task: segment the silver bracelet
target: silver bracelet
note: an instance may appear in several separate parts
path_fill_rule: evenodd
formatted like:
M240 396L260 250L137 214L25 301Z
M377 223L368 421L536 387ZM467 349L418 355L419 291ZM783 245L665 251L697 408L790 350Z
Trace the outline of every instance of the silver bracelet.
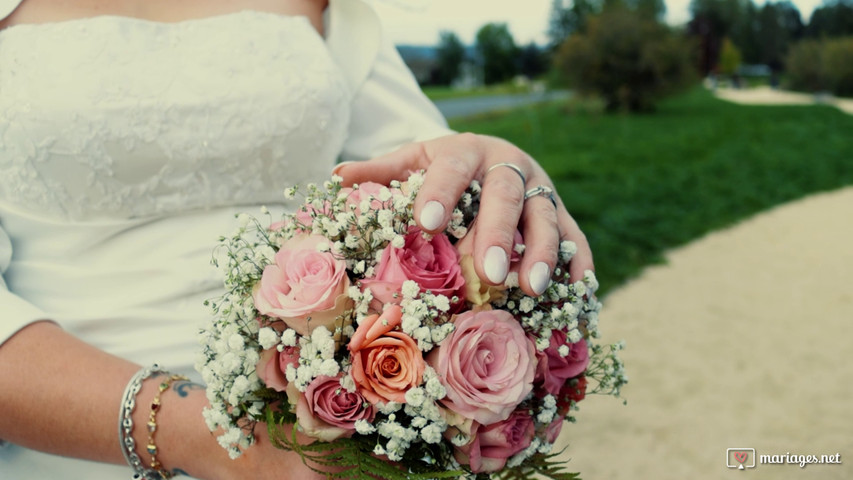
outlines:
M141 389L144 380L154 375L168 373L155 364L149 367L141 369L133 376L126 386L123 396L119 414L118 425L119 440L123 454L128 464L134 470L133 480L143 479L158 480L162 477L158 472L146 469L135 450L135 441L132 435L133 431L133 425L132 414L135 408L136 397Z

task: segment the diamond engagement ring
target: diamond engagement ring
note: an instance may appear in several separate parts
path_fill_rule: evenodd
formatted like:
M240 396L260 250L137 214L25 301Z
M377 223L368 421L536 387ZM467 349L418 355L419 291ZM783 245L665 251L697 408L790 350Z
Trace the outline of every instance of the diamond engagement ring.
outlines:
M525 192L524 197L524 201L534 196L541 196L545 197L551 201L555 208L557 208L557 203L556 198L554 194L554 190L547 186L543 185L539 185Z
M499 167L507 167L511 169L517 173L521 178L524 186L526 183L526 178L523 172L520 167L512 163L503 162L505 163L498 163L488 168L486 174L490 173L493 170Z

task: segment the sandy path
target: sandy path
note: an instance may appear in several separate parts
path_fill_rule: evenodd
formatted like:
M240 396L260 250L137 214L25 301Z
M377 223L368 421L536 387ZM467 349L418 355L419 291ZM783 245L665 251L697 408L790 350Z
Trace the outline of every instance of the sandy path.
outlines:
M715 90L715 95L721 99L741 104L752 105L809 105L817 103L832 105L849 114L853 114L853 99L828 96L820 96L774 89L766 86L746 89L738 89L722 88Z
M631 382L624 391L628 406L609 397L591 397L582 403L577 425L566 424L560 441L571 444L564 457L573 457L569 467L583 473L583 479L637 480L749 478L754 479L853 479L853 220L853 188L846 188L775 208L727 230L716 232L667 255L668 264L647 269L641 277L607 296L602 314L602 328L606 340L626 339L629 348L623 352ZM752 447L759 454L841 454L842 465L760 465L742 473L726 467L726 449L732 447Z

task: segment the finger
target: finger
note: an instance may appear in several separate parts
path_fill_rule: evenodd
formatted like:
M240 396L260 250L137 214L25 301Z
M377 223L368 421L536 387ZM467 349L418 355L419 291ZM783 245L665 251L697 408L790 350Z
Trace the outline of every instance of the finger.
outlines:
M455 136L452 142L427 142L422 153L428 157L429 167L425 174L424 181L415 200L414 211L416 221L423 230L433 233L443 230L449 221L450 215L463 193L470 185L472 180L479 177L485 154L481 144L471 135L464 134Z
M523 291L528 295L537 296L541 295L548 286L557 261L560 238L560 230L558 224L557 207L546 197L537 195L525 200L523 210L521 225L525 248L519 272L519 283Z
M577 247L577 251L575 255L571 260L569 266L570 280L574 282L582 280L586 270L594 271L593 254L585 234L582 232L577 223L564 209L564 214L558 214L558 221L561 233L561 240L569 240L574 242Z
M413 143L404 146L390 153L366 161L356 162L344 162L336 166L331 172L342 177L344 186L350 186L357 183L364 183L369 181L387 185L394 180L405 181L412 172L427 167L429 163L423 143Z
M500 284L504 282L508 271L508 261L513 245L513 238L522 213L525 188L518 174L510 168L495 168L486 174L483 183L477 226L477 232L474 238L474 249L475 259L481 259L475 262L475 268L480 277L493 284ZM501 148L489 153L492 165L499 163L509 163L519 166L527 176L529 172L530 161L525 154L513 146L507 149Z

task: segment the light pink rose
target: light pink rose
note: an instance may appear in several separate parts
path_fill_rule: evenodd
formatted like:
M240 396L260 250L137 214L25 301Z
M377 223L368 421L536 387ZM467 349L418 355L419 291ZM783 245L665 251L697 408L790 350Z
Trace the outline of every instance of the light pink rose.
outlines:
M405 237L405 244L401 249L388 245L384 251L376 267L375 276L362 282L363 287L369 288L376 299L384 304L400 302L399 294L403 283L408 280L416 281L423 292L428 290L437 295L441 294L451 298L456 295L460 300L452 306L458 307L464 297L464 280L459 262L459 255L445 234L434 235L431 239L425 239L420 229L412 227Z
M583 338L578 342L573 344L569 342L564 330L552 330L549 347L543 352L537 352L539 359L535 381L536 385L542 387L547 393L557 396L566 381L579 375L584 372L589 362L589 354L586 342ZM569 354L564 357L560 355L559 348L564 345L569 348Z
M369 404L359 392L350 392L342 388L340 384L340 377L319 376L310 383L304 393L291 392L297 394L296 405L296 414L298 423L305 434L323 441L330 441L343 437L350 437L355 431L355 422L361 419L372 422L375 416L375 410L373 405Z
M455 449L454 456L461 464L468 464L474 473L494 472L503 468L508 458L522 451L530 445L535 433L533 418L524 410L514 410L507 419L490 425L480 425L472 441L466 445Z
M279 353L276 348L267 349L261 352L257 367L257 373L260 380L268 387L280 392L284 392L288 383L286 379L285 374L288 365L297 366L300 352L299 347L286 347Z
M383 204L378 198L382 189L387 187L381 184L373 182L365 182L359 184L357 190L349 187L342 188L338 194L338 198L345 197L347 206L352 208L347 208L347 211L354 211L357 215L361 213L360 205L363 200L373 197L373 199L370 203L370 208L376 210L383 208ZM394 191L394 189L389 188L389 191Z
M516 319L508 312L501 310L471 310L454 317L454 329L446 339L428 355L427 361L436 371L447 392L446 396L442 401L446 407L485 425L505 420L532 389L536 365L535 348Z
M297 235L283 244L275 256L274 263L265 267L261 280L256 286L253 295L255 306L261 314L281 319L289 327L301 335L309 335L314 328L323 326L334 332L334 325L339 316L348 308L350 301L346 293L350 284L344 259L336 258L332 253L317 251L317 245L330 242L320 235Z
M399 306L391 305L381 315L373 315L362 320L348 345L352 361L350 373L362 395L372 403L387 402L391 401L405 403L405 392L421 384L425 365L421 352L416 342L403 332L394 330L401 324L402 312Z

